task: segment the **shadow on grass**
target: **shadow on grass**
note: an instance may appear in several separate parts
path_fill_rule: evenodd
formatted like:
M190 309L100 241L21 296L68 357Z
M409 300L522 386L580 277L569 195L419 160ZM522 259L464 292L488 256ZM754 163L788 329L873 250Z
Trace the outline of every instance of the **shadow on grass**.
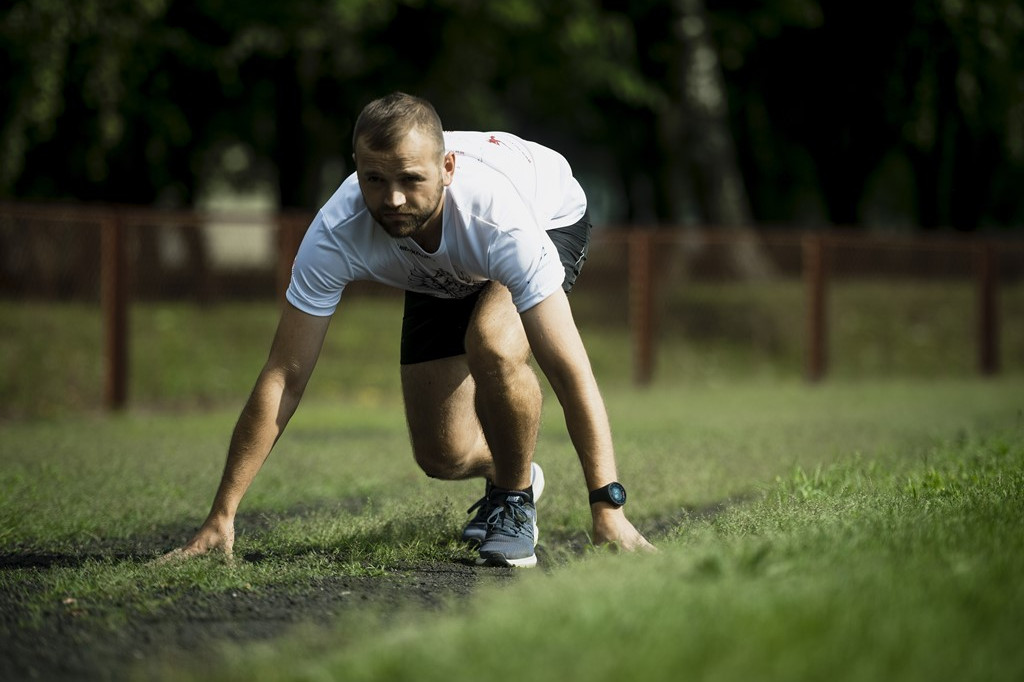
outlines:
M96 538L54 549L42 545L21 550L12 546L0 551L0 572L9 572L9 589L0 589L0 679L39 678L57 680L101 679L134 669L140 662L215 654L219 642L247 643L276 637L296 626L307 624L330 628L343 615L373 614L386 619L399 618L411 609L441 610L459 607L482 586L517 582L521 569L476 566L470 548L461 555L449 545L440 553L448 558L390 564L371 575L322 574L297 583L260 585L252 589L231 588L212 591L197 585L180 587L161 595L158 607L143 605L151 595L132 593L116 603L90 603L86 600L40 603L37 591L42 588L39 572L78 568L93 563L147 562L190 539L198 526L185 521L153 528L148 532L125 538ZM335 511L361 512L367 503L360 499L298 505L283 511L252 510L239 515L237 523L249 533L272 533L276 524ZM587 532L556 528L541 536L538 554L540 570L552 571L593 551ZM655 543L668 539L689 521L714 517L741 500L729 500L641 520L637 527ZM289 561L307 555L346 561L344 546L309 543L271 551L250 551L241 556L245 562ZM386 519L368 535L356 538L352 543L399 542L424 532L399 520ZM38 610L38 618L28 627L18 619L32 607Z
M188 542L198 529L199 523L182 522L155 527L149 532L122 538L92 538L78 545L67 545L52 551L44 546L27 547L20 551L17 546L0 551L0 571L28 569L81 568L84 564L99 562L123 562L146 563ZM382 523L373 530L353 535L341 543L302 543L272 550L251 550L236 553L236 557L251 563L313 555L326 555L343 562L348 555L361 556L360 548L412 540L422 533L421 524L395 519L382 519ZM276 525L333 512L355 515L363 513L369 504L365 497L340 500L304 503L281 510L252 510L239 513L236 520L236 550L240 549L238 540L272 533ZM670 537L686 523L714 518L747 498L735 498L700 506L685 507L673 513L642 519L636 523L639 530L654 543ZM539 566L554 569L595 549L587 531L556 528L543 531L538 548ZM453 556L452 562L475 567L474 558L467 556Z

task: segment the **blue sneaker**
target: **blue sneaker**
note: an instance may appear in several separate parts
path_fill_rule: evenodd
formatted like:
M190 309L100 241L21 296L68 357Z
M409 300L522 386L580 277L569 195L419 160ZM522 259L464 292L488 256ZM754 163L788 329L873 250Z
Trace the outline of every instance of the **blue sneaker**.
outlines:
M530 493L523 491L511 491L494 488L488 498L487 505L491 510L487 518L488 529L487 534L479 549L480 558L475 562L479 565L522 567L536 566L537 560L534 549L537 541L536 507Z
M462 541L478 547L486 538L488 527L488 519L492 510L488 502L493 486L490 481L486 482L485 495L476 502L467 511L468 515L476 512L465 527L462 533ZM535 503L539 500L545 485L544 470L534 461L531 465L531 485L533 489L533 499Z

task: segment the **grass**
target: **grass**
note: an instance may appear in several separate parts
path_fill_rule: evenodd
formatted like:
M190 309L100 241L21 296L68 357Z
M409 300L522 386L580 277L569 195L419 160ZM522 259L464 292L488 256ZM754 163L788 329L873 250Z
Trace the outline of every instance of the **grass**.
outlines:
M929 679L946 672L971 679L1011 679L1024 670L1017 642L1024 599L1023 460L1020 381L945 380L840 383L816 387L793 383L608 392L632 520L651 531L662 551L651 557L574 553L571 540L588 529L581 477L556 409L549 402L540 451L550 482L541 510L549 570L523 574L515 584L483 591L460 609L379 620L364 609L342 617L336 626L226 651L220 662L192 670L149 663L143 677L214 679L462 679L481 666L504 666L508 651L529 651L535 678L552 680L585 674L607 680L627 673L645 679L675 679L680 669L703 679ZM53 567L0 571L0 589L24 594L23 627L32 627L56 612L73 611L79 625L115 630L134 614L158 620L162 610L187 594L302 589L316 581L350 575L371 576L408 565L463 560L471 556L452 540L478 485L427 480L411 463L399 403L384 399L375 405L317 399L305 404L244 502L236 548L242 559L229 566L214 556L182 565L153 567L143 560L184 540L200 522L212 496L234 412L152 413L34 420L3 425L0 488L14 493L0 499L0 553L68 557Z
M679 679L680 671L699 679L1018 679L1024 672L1019 640L1024 610L1024 438L1024 380L1016 374L985 381L958 370L940 378L922 372L845 375L812 387L765 354L747 364L726 360L712 373L669 365L647 391L631 388L622 361L626 339L590 326L598 374L611 373L605 389L632 519L658 542L657 556L621 556L577 549L586 539L589 518L579 467L553 400L547 402L538 456L549 477L540 513L547 569L522 573L514 583L485 589L457 608L385 618L363 608L342 615L334 627L307 628L270 642L225 648L222 657L197 667L151 661L138 669L145 679L461 679L508 665L509 652L526 652L537 679ZM218 480L231 427L273 330L272 306L139 306L133 313L134 410L116 416L74 409L88 399L91 372L71 344L89 345L91 311L77 306L4 307L3 323L34 342L2 340L19 353L0 383L15 413L35 416L0 423L0 555L28 560L0 571L0 592L16 596L19 612L0 622L32 629L58 618L72 618L77 627L115 633L130 619L153 619L180 601L198 594L301 592L321 580L386 575L403 566L465 561L472 555L452 541L480 485L424 478L410 456L397 386L395 300L354 304L337 319L306 400L242 505L234 564L212 556L180 565L152 566L146 560L187 540L205 515ZM693 350L667 346L662 357L692 357ZM53 354L26 319L53 336ZM73 362L62 379L53 356ZM71 342L56 332L72 328Z
M273 645L232 651L220 669L203 671L192 679L267 679L434 680L471 679L483 671L527 666L531 679L670 679L737 680L1018 679L1024 670L1019 641L1024 594L1024 541L1019 530L1024 519L1024 452L1017 439L958 440L933 447L928 462L888 466L856 459L778 479L757 501L735 507L715 519L681 524L656 556L593 556L561 571L481 596L467 612L412 617L387 630L343 620L334 631L308 633ZM508 652L522 652L514 664Z

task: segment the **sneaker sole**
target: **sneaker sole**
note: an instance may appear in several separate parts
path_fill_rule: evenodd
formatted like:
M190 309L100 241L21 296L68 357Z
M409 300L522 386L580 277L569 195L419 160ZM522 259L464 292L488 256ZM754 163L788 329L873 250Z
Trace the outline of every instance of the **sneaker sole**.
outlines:
M535 554L525 558L517 559L509 559L500 554L496 554L488 557L482 557L476 560L476 565L481 566L511 567L516 568L526 568L535 567L537 563L537 558Z

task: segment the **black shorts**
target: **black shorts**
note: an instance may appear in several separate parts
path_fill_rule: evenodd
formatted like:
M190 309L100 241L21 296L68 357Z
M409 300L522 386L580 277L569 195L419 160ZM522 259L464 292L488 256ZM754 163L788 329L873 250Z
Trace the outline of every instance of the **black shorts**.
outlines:
M483 289L461 299L445 299L414 292L406 292L403 318L400 361L402 365L412 364L465 354L465 338L471 317ZM568 227L554 229L546 231L555 246L565 271L563 290L567 293L572 289L587 257L589 247L591 228L588 214L584 214L580 221Z

